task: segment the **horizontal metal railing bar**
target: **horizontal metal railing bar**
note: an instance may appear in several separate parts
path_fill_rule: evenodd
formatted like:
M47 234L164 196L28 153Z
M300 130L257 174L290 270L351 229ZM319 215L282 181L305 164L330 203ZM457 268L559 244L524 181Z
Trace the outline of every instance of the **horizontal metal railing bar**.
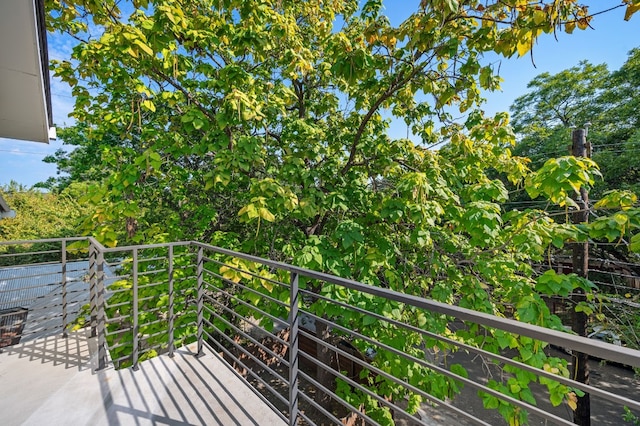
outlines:
M434 339L457 346L458 348L467 350L487 358L497 360L501 362L530 372L540 377L545 377L571 387L577 388L591 394L622 405L627 405L631 408L640 410L640 401L634 401L599 388L584 384L523 363L501 355L479 348L430 332L400 321L385 317L379 314L341 302L301 289L300 293L308 293L317 298L363 314L371 316L380 320L427 336ZM308 315L314 318L314 320L323 322L331 326L337 325L335 323L327 321L320 317L310 313ZM350 329L340 327L341 331L351 335L356 335L357 333ZM375 344L375 341L369 341L366 336L358 334L358 337Z
M140 257L138 258L138 262L139 264L142 263L150 262L160 260L166 261L167 260L167 256L155 256L153 257Z
M38 317L38 320L43 321L47 321L62 318L62 313L58 313L51 315ZM62 326L60 325L62 324L55 326L56 329ZM34 312L38 312L43 310L39 310L37 311L31 311Z
M105 274L104 279L107 280L119 281L120 280L129 279L133 276L130 274L123 274L113 275Z
M62 272L51 272L49 273L42 273L36 274L17 277L11 277L3 278L3 280L8 282L16 280L23 280L33 278L44 277L56 275L60 275ZM49 283L26 287L22 287L17 290L12 289L8 290L2 290L2 292L24 290L49 286L61 285L62 281L60 280Z
M30 297L26 297L21 299L14 299L7 301L13 304L24 302L31 302L35 301L39 299L45 299L55 297L61 297L62 292L55 292L55 290L50 291L50 292L43 294L34 295ZM75 294L80 294L86 292L76 291L65 293L69 296ZM9 293L13 292L15 293L19 293L19 289L14 291L3 291ZM43 288L48 286L38 286L36 287L30 287L33 288ZM60 305L52 305L46 305L53 307ZM68 303L75 302L72 301Z
M156 319L156 320L145 323L139 324L139 327L144 327L149 326L160 323L165 322L166 322L166 320L161 318L160 319Z
M124 356L113 360L111 361L115 364L117 364L123 361L132 361L131 358L131 356Z
M322 413L328 419L334 423L331 424L340 425L344 423L339 419L315 401L310 397L304 393L298 392L299 398L304 400L313 407ZM299 410L298 415L304 418L309 421L311 425L316 425L318 424L308 419L308 417L302 413L302 410ZM378 423L374 421L370 421L367 425L377 425ZM353 411L358 415L362 414L361 411L357 409ZM325 425L322 422L321 425Z
M21 280L23 279L39 277L43 277L59 275L62 273L62 268L57 271L51 271L41 272L36 274L30 275L23 275L16 277L7 277L3 278L3 281ZM59 261L51 261L51 262L32 264L17 265L5 266L1 266L0 269L6 269L23 268L28 267L32 268L40 266L55 265L64 265ZM68 268L71 263L76 261L66 262L67 267L66 273L69 274L79 272L88 272L88 265L86 268L72 269ZM77 282L82 281L82 277L67 277L69 282L73 281Z
M132 303L129 301L122 302L111 304L107 302L109 301L105 301L105 308L108 309L112 309L117 308L123 306L128 306Z
M162 344L159 344L153 345L146 348L145 348L144 352L155 351L159 355L164 355L167 350L167 346L166 342Z
M352 361L357 363L368 370L386 378L397 384L398 384L419 395L433 403L444 406L457 414L467 418L477 423L478 419L462 410L437 398L421 389L418 388L370 364L366 363L360 359L344 351L337 347L329 345L324 341L300 329L301 334L305 335L316 343L321 345L346 357ZM335 370L319 363L303 352L299 353L314 364L326 370L330 370L335 373ZM361 388L361 385L355 385L356 387ZM429 368L429 362L425 367ZM341 378L347 377L341 374Z
M197 322L196 321L192 321L184 324L181 325L185 327L193 326L197 325ZM186 310L185 312L187 312Z
M618 346L557 331L507 318L497 317L484 313L384 288L369 285L336 276L246 254L193 241L192 245L220 253L296 273L305 277L339 285L368 294L374 295L464 320L518 334L564 347L604 359L640 368L640 351Z
M233 310L214 300L210 300L208 296L204 294L204 298L215 304L231 315L235 318L246 323L251 324L247 317L238 314ZM279 337L277 335L267 331L263 328L260 327L261 331L268 334L270 338L284 345L288 345L288 343ZM211 314L222 319L226 322L229 322L215 311L210 308L206 305L204 305L204 309ZM242 333L244 335L245 332L240 330L236 328L233 324L229 323L232 328L238 332ZM254 343L261 345L258 341L254 341Z
M144 289L157 287L162 285L167 286L168 284L168 278L162 281L155 281L143 284L139 284L138 289L140 290ZM142 274L137 274L140 275Z
M95 241L94 244L98 246L100 251L104 253L108 253L129 252L135 249L138 250L144 250L158 248L167 248L171 246L176 247L193 245L190 241L186 241L166 243L146 244L117 247L105 247L94 239L90 237L90 239Z
M250 341L261 349L276 359L286 367L289 368L289 361L282 356L276 353L270 348L264 345L258 340L243 330L234 325L218 314L210 310L205 306L204 308L216 318L221 320L240 335L246 339ZM271 333L266 332L270 337L283 343L284 341ZM204 319L205 323L213 325L210 321ZM286 345L286 342L283 344Z
M168 272L167 271L167 269L160 269L156 270L144 271L138 272L138 276L146 276L155 275Z
M109 261L105 260L104 263L105 266L116 269L121 266L126 264L131 266L132 262L132 261L125 259L119 259L116 261Z
M0 317L7 317L19 315L29 312L28 311L27 309L19 308L13 308L16 310L0 313Z
M146 340L150 338L154 338L161 335L164 335L168 337L168 333L166 330L162 330L155 333L147 334L142 334L141 337Z
M55 249L50 250L32 251L28 252L8 253L4 254L4 253L0 255L0 258L4 258L13 257L17 258L31 256L47 254L57 254L61 253L59 249ZM19 266L23 266L21 265L16 265Z
M573 335L563 332L545 328L501 317L495 317L491 315L410 295L400 293L386 289L379 289L373 286L357 285L359 291L361 287L371 287L362 291L370 294L388 298L409 305L458 318L464 320L547 342L602 358L634 366L640 366L640 351L635 350Z
M48 311L52 309L50 308L57 308L65 306L65 304L61 302L60 303L48 304L46 306L42 306L38 308L28 308L29 312L32 313L43 311ZM67 306L74 304L85 304L88 302L82 301L84 302L75 301L71 301L66 303ZM56 295L59 296L61 295Z
M111 344L109 348L112 350L117 349L121 347L130 346L132 346L133 342L130 340L128 341L112 345ZM131 357L127 355L126 357L128 358Z
M366 341L417 364L450 378L461 382L479 390L531 412L535 413L543 418L547 419L559 424L571 425L572 423L556 416L539 408L487 387L482 384L456 374L447 369L413 356L386 344L372 339L354 331L353 334ZM420 394L426 396L424 392L374 366L370 366L369 369L400 385L410 388ZM301 330L299 331L320 344L325 345L321 340ZM314 318L322 320L321 318L309 313L306 313ZM336 324L333 325L346 331L347 329Z
M109 287L106 291L106 298L110 298L111 296L116 295L122 293L131 292L133 291L131 287L118 288L116 289Z
M125 320L131 318L131 315L123 315L115 317L107 318L106 317L106 322L107 324L111 324Z
M348 402L341 399L332 391L301 370L299 372L300 377L310 383L316 388L316 392L319 390L330 397L332 399L361 417L372 425L378 425L380 424ZM342 424L341 420L337 419L334 415L330 413L314 400L302 392L298 392L298 395L304 399L315 408L319 410L329 418L338 424Z
M4 241L0 241L0 246L5 245L15 245L36 244L41 243L60 242L67 241L65 242L74 241L82 241L82 240L86 241L91 237L66 237L64 238L55 238L32 240L20 240Z
M316 423L309 418L303 411L298 411L298 417L301 417L308 425L312 426L316 426Z
M288 306L286 303L263 293L261 293L256 290L244 285L225 278L218 274L214 272L210 272L210 276L211 275L225 282L230 285L237 286L243 289L251 292L258 295L262 298L270 301L284 307ZM216 289L218 291L225 291L221 287L217 287L216 285L205 280L205 284Z
M288 287L288 284L272 279L273 278L264 277L251 271L246 270L212 258L206 257L203 258L207 261L218 264L218 265L227 267L238 272L247 274L255 278L267 281L280 286Z
M19 268L34 267L50 265L59 265L60 261L58 260L54 260L56 261L50 261L34 263L17 264L9 266L4 266L0 267L0 268L4 269L5 268Z
M249 334L244 331L228 321L223 317L213 311L208 310L212 315L226 324L230 327L237 333L253 343L259 347L264 351L276 359L288 368L289 366L289 361L282 357L281 355L277 354ZM269 333L271 337L282 342L284 342L273 334ZM214 327L215 327L211 322L206 319L203 319L206 323ZM219 329L216 327L217 331ZM286 341L284 344L286 345Z
M244 368L253 378L257 380L270 391L270 393L280 400L283 404L288 405L288 401L268 383L257 374L250 369L243 363L233 355L230 351L220 344L205 331L205 333L211 341L215 343L218 349L214 348L210 343L205 343L213 352L220 350ZM285 423L287 420L286 416L270 401L259 391L256 395L273 410ZM234 374L244 382L250 385L245 377L240 374L233 368L231 368Z
M149 295L151 296L142 297L138 299L139 304L140 303L152 300L157 300L159 296L155 295ZM140 286L138 290L140 291L141 287ZM143 288L147 288L146 286ZM156 286L152 286L150 287L154 287Z
M227 291L217 287L215 287L217 291L227 296L231 299L245 306L253 311L260 313L260 314L269 318L276 323L283 325L288 325L287 321L270 314L255 306L241 299L235 295L228 292ZM208 300L214 301L211 296L205 295L205 297L209 298ZM278 301L277 305L283 303ZM207 282L204 283L208 284ZM261 293L258 294L262 295Z
M241 351L252 359L257 363L264 369L287 385L289 385L289 381L283 377L277 372L271 368L266 364L259 358L239 345L223 333L217 327L207 320L203 318L203 321L213 329L215 329L219 334L222 337L226 340L232 345ZM276 358L288 368L289 367L289 363L285 361L282 357L275 355Z
M380 396L356 381L345 375L340 371L335 369L329 365L319 362L304 351L302 351L298 354L303 357L315 365L330 373L334 376L346 382L350 385L362 391L377 401L384 406L402 413L404 412L404 410L392 402ZM333 351L343 355L351 355L336 347L323 345ZM405 416L413 420L418 420L409 414ZM348 357L353 361L358 360L358 358L352 356ZM406 383L399 380L398 384L404 385Z

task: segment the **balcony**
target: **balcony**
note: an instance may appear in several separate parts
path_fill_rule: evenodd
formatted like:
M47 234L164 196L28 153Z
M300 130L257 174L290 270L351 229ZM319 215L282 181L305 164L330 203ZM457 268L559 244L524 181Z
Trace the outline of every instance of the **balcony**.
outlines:
M626 406L637 416L640 411L639 381L629 367L640 367L640 351L502 318L196 242L182 242L126 247L106 248L91 237L32 241L0 242L0 324L2 336L0 403L5 424L65 423L70 424L383 424L391 418L397 424L506 424L496 410L484 409L484 404L521 414L529 424L573 424L570 400L561 396L582 391L591 395L592 424L621 424ZM602 362L593 361L591 385L579 384L548 363L540 369L515 360L517 354L505 344L499 355L461 341L457 332L496 333L507 340L526 337L538 341L546 354L562 360L568 350L586 353ZM531 376L531 398L516 398L499 392L496 385L518 374ZM451 391L450 397L435 397L443 390L429 390L421 375L439 378L434 382ZM549 402L549 390L563 390L555 406Z

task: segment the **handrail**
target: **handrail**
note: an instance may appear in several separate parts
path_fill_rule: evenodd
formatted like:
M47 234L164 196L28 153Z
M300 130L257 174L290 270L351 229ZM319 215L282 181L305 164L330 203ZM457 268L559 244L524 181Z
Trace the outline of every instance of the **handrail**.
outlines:
M197 242L191 242L194 246L207 248L215 252L284 270L329 283L341 285L354 290L447 315L468 321L514 333L540 340L559 346L623 364L640 367L640 351L599 341L506 318L498 317L488 314L456 306L379 287L368 285L352 280L280 262L265 259L255 256Z
M476 381L460 376L444 367L418 358L370 337L363 330L350 330L327 318L304 310L305 300L319 300L387 323L495 360L608 400L640 411L640 402L597 387L586 385L490 352L423 330L416 326L321 295L315 295L300 286L301 277L342 287L353 291L464 321L530 338L618 363L640 368L640 351L484 313L364 283L195 241L186 241L106 248L92 236L36 240L2 241L0 246L15 244L60 243L60 250L49 250L51 257L59 253L61 300L61 323L63 336L72 320L68 311L68 242L88 241L88 259L90 322L94 334L98 339L98 369L105 368L109 363L109 350L120 350L111 362L132 366L135 371L148 349L157 349L172 356L176 345L185 343L176 335L194 327L186 339L197 342L197 354L201 355L206 344L247 369L245 358L258 360L250 350L239 347L239 356L227 346L238 344L231 336L224 335L226 329L241 326L255 315L277 327L281 323L288 325L288 338L260 329L276 343L287 347L287 356L265 345L244 330L235 329L238 336L286 369L286 374L273 370L275 379L286 386L286 393L274 395L278 401L285 401L289 421L292 426L301 418L308 420L307 413L299 404L309 404L322 412L327 411L313 402L301 383L322 385L301 368L301 361L322 368L334 377L341 377L341 371L309 355L301 346L301 337L311 342L320 350L329 350L338 358L346 360L411 391L477 423L482 421L445 401L435 398L401 378L368 364L342 347L334 347L322 338L310 334L301 325L304 317L312 319L317 326L326 326L337 332L375 345L382 350L472 387L558 424L571 424L567 420L540 408L503 394ZM256 306L236 297L236 290L261 296L246 283L237 283L216 272L216 265L226 266L226 261L212 254L243 260L287 273L288 278L265 278L267 285L288 287L288 300L284 303L269 292L256 303L275 304L289 313L279 319L262 306ZM259 268L251 272L234 264L227 267L249 280L260 280ZM342 376L346 384L369 394L373 392L351 377ZM398 411L396 403L376 396L380 405ZM105 259L106 254L119 260L112 269ZM166 304L146 306L160 297L167 297ZM128 297L126 302L107 302L110 297ZM270 392L278 392L277 388L262 381ZM234 307L250 313L237 314L230 309ZM147 347L151 341L163 341L159 346ZM266 401L274 409L276 402ZM120 283L118 288L112 288L113 283ZM371 417L360 414L370 422ZM350 410L358 409L349 404Z

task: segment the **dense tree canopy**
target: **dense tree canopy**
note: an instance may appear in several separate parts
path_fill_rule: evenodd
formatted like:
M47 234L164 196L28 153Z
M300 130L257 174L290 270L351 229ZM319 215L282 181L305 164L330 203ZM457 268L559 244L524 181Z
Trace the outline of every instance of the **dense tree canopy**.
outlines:
M65 32L79 40L70 59L53 63L54 73L71 86L77 102L73 114L79 124L65 131L66 140L80 147L73 154L52 159L74 179L94 180L84 200L94 206L83 228L109 245L193 238L348 277L368 283L560 329L559 319L551 315L541 296L591 285L575 276L550 282L535 279L530 261L541 259L551 243L560 246L585 235L576 228L556 222L544 210L504 210L501 204L510 198L503 182L492 177L498 173L557 205L566 206L581 185L592 185L598 172L593 161L561 157L539 172L532 172L523 159L513 157L509 148L515 141L506 113L487 118L482 112L480 91L500 88L496 70L480 61L483 53L492 51L507 56L528 54L539 34L586 28L593 17L589 9L571 0L533 3L521 0L482 1L426 0L399 25L391 25L380 0L289 1L263 0L134 1L119 8L115 2L48 1L51 30ZM519 359L537 366L550 365L567 374L566 361L548 358L532 340L480 334L472 327L458 332L456 338L494 350L510 347L520 352ZM425 144L446 143L440 151L431 151L407 139L395 138L388 132L390 117L400 117ZM452 396L454 384L431 381L434 375L423 372L420 385L439 397ZM497 381L491 385L515 397L530 400L529 376L521 375L517 389ZM484 402L514 421L523 421L525 414L489 396ZM411 335L401 340L392 329L379 331L380 340L416 351ZM569 388L548 384L554 404L573 400ZM386 306L380 313L426 324L410 312ZM428 318L430 330L445 332L446 318ZM349 318L351 330L365 327L362 318ZM617 235L633 232L640 224L636 218ZM361 295L353 294L351 303L369 303ZM638 6L636 1L625 1L630 15ZM452 120L453 112L465 115L462 120Z

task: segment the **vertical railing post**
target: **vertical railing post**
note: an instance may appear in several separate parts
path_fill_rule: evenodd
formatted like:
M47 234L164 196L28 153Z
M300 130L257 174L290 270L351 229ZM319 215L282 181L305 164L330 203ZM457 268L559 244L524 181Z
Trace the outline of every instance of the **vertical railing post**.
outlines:
M169 357L174 357L174 249L173 245L170 245L168 249L168 298L168 351Z
M203 265L204 259L203 252L203 248L199 246L197 256L197 352L196 356L201 356L203 353L203 331L204 326L203 321L203 300L204 296L203 285Z
M96 329L98 340L98 369L105 369L107 362L106 322L105 301L105 290L104 253L99 249L96 256L96 284L95 288L96 294Z
M61 270L62 308L62 334L65 339L68 336L67 329L67 275L66 240L63 240L61 244Z
M132 318L133 324L132 337L133 341L132 364L133 371L138 369L139 349L139 305L138 282L138 248L132 248L132 293L133 291L132 300Z
M89 291L90 295L90 324L91 330L90 337L96 337L97 333L97 309L96 300L97 294L96 290L97 280L97 248L94 243L90 240L89 253L89 283L90 287Z
M298 354L299 348L299 324L298 320L299 288L299 275L295 272L291 272L290 277L290 315L289 322L290 326L289 345L289 362L290 366L289 375L289 425L293 426L297 424L298 410L298 380L299 358Z

